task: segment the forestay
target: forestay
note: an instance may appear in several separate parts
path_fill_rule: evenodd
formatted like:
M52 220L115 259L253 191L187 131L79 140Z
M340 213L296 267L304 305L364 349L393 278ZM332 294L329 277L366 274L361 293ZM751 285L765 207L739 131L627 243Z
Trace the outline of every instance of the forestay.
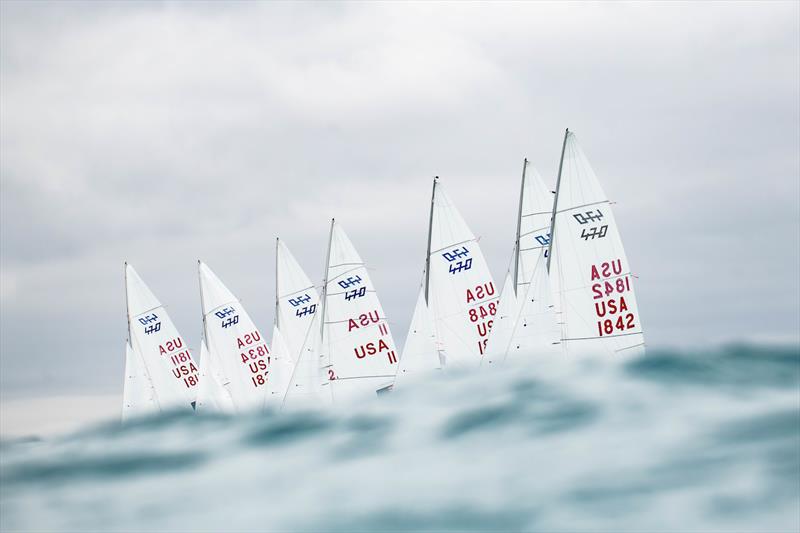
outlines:
M234 405L226 386L228 385L222 374L221 365L215 354L209 351L204 340L201 342L200 363L200 381L195 409L199 412L218 412L229 413L235 411Z
M220 375L226 386L236 412L261 408L265 405L269 368L270 354L264 337L255 325L240 302L204 263L198 262L205 337L209 352L219 361Z
M441 368L435 334L432 329L432 322L425 299L423 286L420 290L402 353L395 383L396 387L407 381L427 374Z
M477 240L450 199L445 193L438 181L434 179L428 258L427 300L444 367L465 367L478 366L486 348L486 344L497 310L497 292L491 275Z
M159 412L159 408L156 400L154 391L140 355L126 341L125 376L123 399L122 418L123 422L133 418Z
M324 392L335 403L348 399L372 395L392 384L396 374L398 355L389 325L365 265L344 231L336 222L332 220L326 275L323 291L320 354Z
M198 368L193 360L187 344L179 333L162 305L139 276L133 267L125 263L126 290L129 330L129 342L135 355L139 356L142 367L138 372L147 375L152 389L155 403L160 410L191 409L195 399L198 380Z
M643 353L644 345L641 322L634 291L634 282L610 204L573 133L566 131L554 209L554 224L549 261L549 273L554 290L556 308L560 318L564 347L569 354L595 354L636 355Z

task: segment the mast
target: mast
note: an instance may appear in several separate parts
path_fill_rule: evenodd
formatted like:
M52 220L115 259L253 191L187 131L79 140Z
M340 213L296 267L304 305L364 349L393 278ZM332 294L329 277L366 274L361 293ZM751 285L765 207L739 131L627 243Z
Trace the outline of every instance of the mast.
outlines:
M562 172L564 156L566 144L569 135L569 131L568 127L565 131L564 141L563 141L561 157L559 165L556 189L551 220L550 242L548 247L547 260L547 271L549 273L552 256L552 250L555 234L555 225L558 206L558 199L560 188L560 184Z
M275 312L274 323L277 328L280 329L279 316L279 282L278 278L279 272L279 245L280 241L279 237L276 237L275 256Z
M430 212L429 219L429 227L427 243L427 249L425 265L425 301L428 305L429 283L430 261L431 248L432 226L434 210L435 195L438 176L435 176L433 181Z
M330 256L333 230L335 222L335 218L331 218L331 223L328 246L324 270L324 275L321 299L321 309L320 332L320 336L321 340L324 331L325 317L325 311L327 295L327 290L328 276L330 261Z
M520 253L521 225L525 184L526 169L528 162L526 157L523 163L523 167L521 185L519 203L517 226L516 232L514 266L514 290L515 296L517 295L518 283L518 274Z
M201 307L201 311L203 327L203 341L208 342L207 328L205 307L203 294L202 277L200 271L201 262L198 258L198 279L200 291ZM206 346L210 351L210 347Z
M132 343L131 327L130 318L130 312L128 294L127 269L128 264L126 260L124 263L124 269L125 291L125 298L126 312L128 335L128 343Z

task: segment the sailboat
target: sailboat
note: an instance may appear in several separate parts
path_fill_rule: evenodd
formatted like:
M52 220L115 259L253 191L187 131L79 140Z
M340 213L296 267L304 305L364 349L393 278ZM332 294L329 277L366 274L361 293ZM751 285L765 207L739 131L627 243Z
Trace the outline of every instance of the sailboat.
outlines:
M198 381L198 369L185 342L172 322L165 309L131 265L125 262L126 302L128 321L128 340L126 348L126 378L123 396L123 420L146 413L180 409L189 410L193 409Z
M490 272L477 240L439 182L438 178L434 178L432 194L424 287L424 298L430 318L439 364L444 368L477 367L486 351L486 344L497 310L498 295Z
M239 412L263 408L266 402L270 360L270 353L264 337L255 325L240 302L205 263L198 261L198 270L200 282L201 301L205 342L212 361L218 361L217 373L230 398L234 411ZM227 402L224 397L219 399L220 403Z
M286 393L296 362L304 344L319 303L318 292L287 247L280 239L276 239L276 289L275 318L272 339L272 352L271 371L268 403L281 403Z
M573 133L566 129L559 168L555 201L553 206L551 235L547 266L555 297L556 310L561 326L561 342L568 355L596 355L635 356L645 353L642 326L634 290L634 281L610 204Z
M293 387L305 387L308 397L318 397L326 404L338 404L372 396L390 388L395 378L398 360L398 352L382 307L363 261L341 226L332 219L320 307L308 336L287 395L297 394ZM320 388L314 389L314 384L310 382L316 370Z
M552 214L553 199L535 168L525 158L523 165L515 243L510 267L501 293L497 318L493 326L487 352L486 363L493 364L510 358L560 354L560 330L557 320L546 266L550 239L550 221Z

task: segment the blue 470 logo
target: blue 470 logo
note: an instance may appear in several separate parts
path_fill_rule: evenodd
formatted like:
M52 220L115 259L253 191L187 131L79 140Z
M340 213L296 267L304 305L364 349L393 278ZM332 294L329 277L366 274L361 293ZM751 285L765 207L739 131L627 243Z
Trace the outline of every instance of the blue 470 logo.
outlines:
M362 297L366 295L366 286L362 286L362 287L345 292L345 300L349 301L350 300Z
M226 307L219 310L214 313L217 318L221 319L221 327L226 328L238 323L239 319L239 315L229 316L235 314L235 308L231 307Z
M155 313L150 314L138 318L138 320L144 327L145 325L144 333L148 335L156 332L160 331L161 323Z
M459 248L455 248L451 251L442 253L442 256L450 263L448 271L454 275L460 272L471 269L472 265L472 259L470 256L470 252L464 245Z
M316 308L316 304L312 304L312 305L304 307L301 309L296 309L296 317L301 317L312 314L315 312Z
M343 289L347 289L358 284L362 283L362 278L358 275L352 276L342 280L338 281L338 285Z
M305 292L303 295L288 299L288 303L294 307L297 307L303 304L305 304L311 301L311 297Z
M583 213L577 213L573 214L573 216L577 222L581 225L597 221L601 221L603 218L603 214L599 208L594 210L590 210Z

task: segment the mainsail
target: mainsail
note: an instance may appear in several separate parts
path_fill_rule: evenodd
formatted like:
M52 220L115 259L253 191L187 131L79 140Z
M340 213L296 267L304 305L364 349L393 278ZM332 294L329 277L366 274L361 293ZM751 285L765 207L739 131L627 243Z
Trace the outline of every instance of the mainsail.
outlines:
M264 337L255 325L239 301L210 269L207 265L198 261L205 340L212 359L216 358L219 362L220 376L229 394L236 411L242 411L263 408L265 404L270 360L270 353Z
M548 266L562 331L562 342L568 354L593 354L638 355L644 352L642 327L634 291L633 278L609 202L573 133L566 130L562 152L553 216L553 225Z
M319 297L316 289L282 240L276 239L276 301L275 320L272 341L272 367L269 390L270 396L282 400L287 390L293 369L304 344L319 303Z
M485 352L487 340L497 311L497 293L492 277L477 240L456 208L439 183L434 178L429 233L429 240L426 264L425 296L436 336L439 356L443 367L463 367L478 366Z
M550 238L550 221L552 214L553 199L535 168L525 158L524 162L518 214L517 233L511 267L500 298L498 318L493 326L488 348L487 362L492 363L503 361L508 357L525 356L556 355L560 353L560 333L552 300L551 288L546 269L546 260Z
M198 369L184 340L180 335L168 315L166 310L146 285L132 266L126 263L125 268L126 290L130 350L126 356L126 375L135 375L135 382L145 381L134 386L148 388L152 391L147 394L159 410L191 409L195 398L198 381ZM132 388L130 398L137 397Z
M384 312L364 263L342 228L332 219L326 270L319 321L319 359L322 376L323 397L335 403L358 397L373 395L379 390L391 386L397 370L398 353Z

